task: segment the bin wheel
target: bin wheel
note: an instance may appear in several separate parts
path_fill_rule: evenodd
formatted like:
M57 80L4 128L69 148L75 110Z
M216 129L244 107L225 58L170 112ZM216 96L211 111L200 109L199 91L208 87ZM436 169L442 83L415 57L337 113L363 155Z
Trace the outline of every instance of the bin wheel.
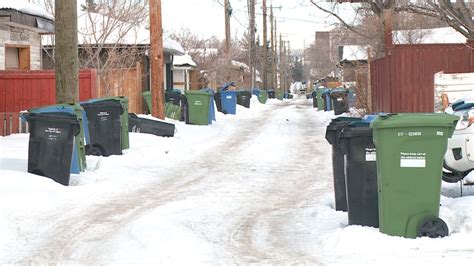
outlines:
M449 231L447 226L445 222L441 219L437 217L433 217L435 218L429 218L424 220L419 226L417 232L417 236L420 237L428 237L433 238L444 237L449 235Z
M449 172L445 170L443 170L442 176L442 180L449 183L456 183L462 180L466 175L466 174L458 172L452 171L453 172Z

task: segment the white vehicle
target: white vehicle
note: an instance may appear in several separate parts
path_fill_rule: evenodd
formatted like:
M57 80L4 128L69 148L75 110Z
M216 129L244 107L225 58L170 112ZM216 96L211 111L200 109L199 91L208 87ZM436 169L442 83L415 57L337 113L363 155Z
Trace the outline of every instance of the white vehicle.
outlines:
M444 158L444 168L442 178L445 182L455 183L464 179L474 168L474 124L474 102L471 104L468 103L460 110L454 106L455 111L446 111L460 117L452 136L448 141L447 151Z

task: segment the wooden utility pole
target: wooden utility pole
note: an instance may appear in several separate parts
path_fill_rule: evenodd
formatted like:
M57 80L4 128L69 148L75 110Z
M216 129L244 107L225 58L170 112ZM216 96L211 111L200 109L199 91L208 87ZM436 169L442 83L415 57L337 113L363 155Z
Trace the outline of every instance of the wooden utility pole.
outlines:
M268 55L267 34L267 11L266 0L263 0L263 44L264 50L262 62L263 62L263 89L267 90L268 88L267 72L268 72Z
M255 35L256 30L255 23L255 0L248 0L249 10L250 15L249 18L249 22L250 44L250 51L249 58L251 77L251 85L252 89L256 87L256 49L255 42L256 44Z
M75 103L79 101L78 76L78 50L77 19L77 0L71 0L67 1L61 0L55 0L55 62L56 84L56 103Z
M272 67L273 85L274 89L277 90L278 84L277 79L278 79L277 75L278 76L276 67L277 59L277 36L277 27L276 20L275 18L273 23L274 25L274 32L272 33L274 37L273 36L274 42L274 47L272 48L273 54Z
M150 26L150 39L151 57L150 61L151 67L151 84L152 106L152 116L162 119L165 119L164 102L164 90L163 67L163 43L162 38L163 32L162 28L161 5L161 0L149 0Z
M274 26L273 11L273 7L271 4L270 9L270 35L271 33L270 39L271 53L270 58L271 56L270 65L271 69L269 70L271 71L270 78L270 83L273 90L277 90L276 89L274 86L274 78L275 80L274 73L274 49L275 45L274 32Z
M372 106L372 90L371 67L371 63L372 61L371 50L369 46L367 49L368 64L367 79L367 94L366 92L367 98L366 97L367 105L367 113L371 114L373 109Z
M291 85L291 80L290 65L292 61L290 53L290 41L287 42L286 53L285 57L286 59L286 79L285 88L289 88Z
M225 0L224 2L225 16L225 52L227 59L229 58L231 43L230 23L230 16L232 11L231 10L230 4L229 0Z
M280 33L279 46L279 83L279 88L280 90L284 90L284 86L283 84L284 78L283 80L284 67L283 62L284 64L283 51L283 45L282 36Z

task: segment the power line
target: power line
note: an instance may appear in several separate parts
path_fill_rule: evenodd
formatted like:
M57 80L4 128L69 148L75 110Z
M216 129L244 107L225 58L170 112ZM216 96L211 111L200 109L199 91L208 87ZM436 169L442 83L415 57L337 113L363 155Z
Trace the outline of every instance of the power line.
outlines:
M303 19L289 17L279 16L273 16L276 18L290 20L298 21L307 23L318 24L322 24L326 25L327 23L315 21ZM239 10L234 10L234 11L243 13L247 13L247 11ZM255 13L258 15L264 15L261 13Z
M232 16L231 14L231 18L233 18L239 25L245 29L249 28L248 27L248 25L245 25L236 18L236 16ZM225 8L225 6L220 0L216 0L216 2L220 5ZM233 8L232 11L234 11ZM245 13L247 13L246 11Z

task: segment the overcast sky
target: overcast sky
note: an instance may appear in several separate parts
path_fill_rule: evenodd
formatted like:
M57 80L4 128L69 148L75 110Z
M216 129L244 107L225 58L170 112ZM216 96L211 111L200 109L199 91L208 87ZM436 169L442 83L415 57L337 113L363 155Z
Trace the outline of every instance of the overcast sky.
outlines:
M220 39L224 39L224 0L162 0L162 6L163 26L165 33L176 32L184 28L189 28L190 30L203 37L217 36ZM283 37L290 41L292 49L300 49L314 42L314 32L320 30L329 30L334 20L314 7L309 0L267 0L268 8L272 3L274 7L281 7L281 9L274 9L274 14L277 20L277 31L283 35ZM248 29L248 15L247 0L229 0L233 9L233 15L231 21L231 33L233 37L240 36ZM262 39L262 26L263 22L262 13L262 0L256 0L257 26L257 33ZM348 4L338 8L343 10L352 9ZM270 28L268 24L268 32Z

